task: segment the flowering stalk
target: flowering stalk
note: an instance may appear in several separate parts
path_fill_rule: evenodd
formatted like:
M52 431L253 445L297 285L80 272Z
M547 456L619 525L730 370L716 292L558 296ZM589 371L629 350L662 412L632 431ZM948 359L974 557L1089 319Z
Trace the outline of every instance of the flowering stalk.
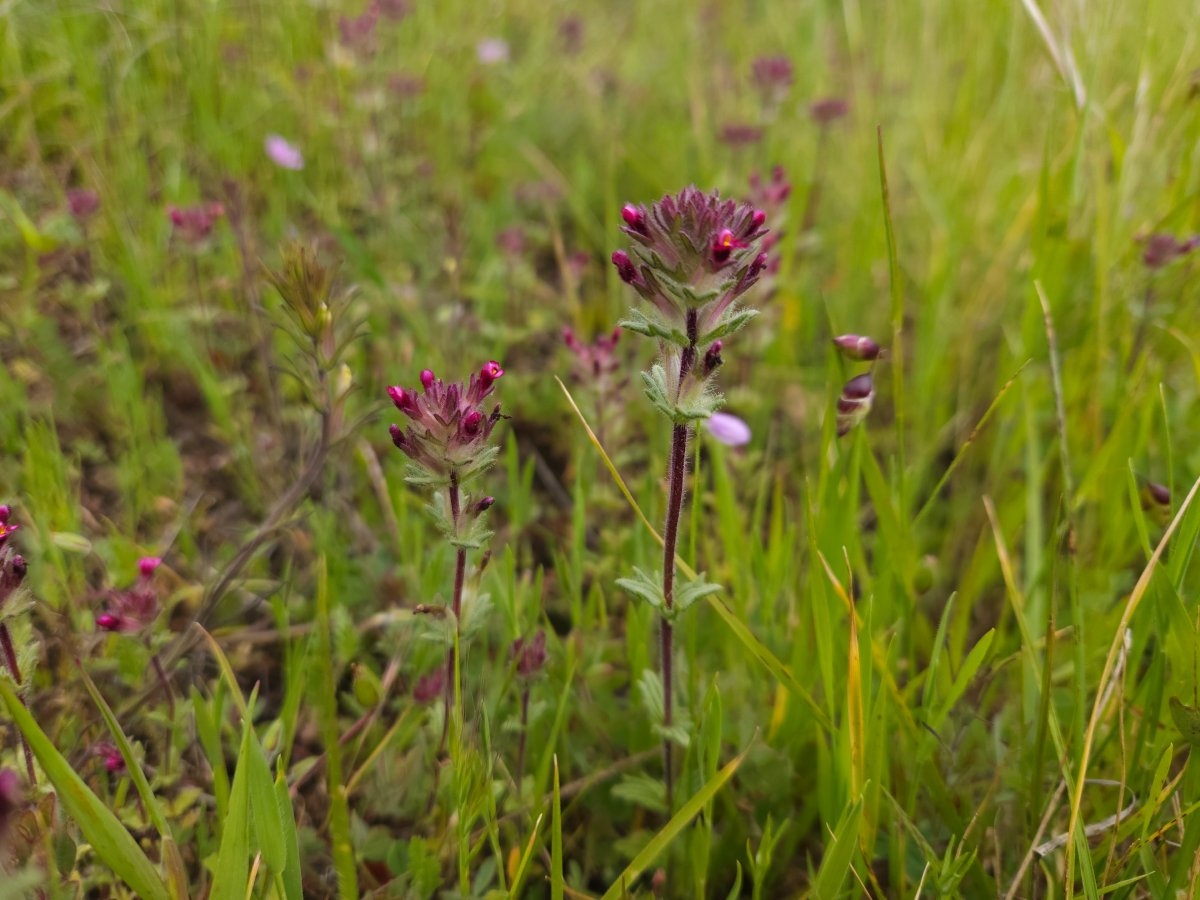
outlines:
M490 537L483 518L495 500L488 495L473 501L463 486L491 465L500 451L490 443L492 431L501 417L499 403L489 413L481 406L504 371L496 361L487 362L466 384L442 382L429 368L419 374L423 392L392 385L387 391L396 408L412 421L405 429L394 424L389 427L394 445L413 461L405 478L411 484L434 488L434 502L430 508L442 533L455 549L455 572L451 608L454 614L455 637L461 634L467 550L482 548ZM458 685L458 639L454 640L447 655L445 688L447 722Z
M516 675L522 686L519 741L516 765L514 772L519 793L523 778L527 738L528 716L531 686L545 666L546 658L546 633L540 629L530 641L520 637L512 644L511 653L516 663Z
M618 250L611 256L619 276L650 304L648 310L633 308L621 325L628 330L656 339L662 360L641 375L647 396L655 407L673 423L667 468L668 489L662 572L658 578L635 568L635 577L618 580L619 585L656 608L660 616L660 661L663 692L664 779L669 810L673 805L673 625L676 615L700 598L720 589L700 576L695 582L678 585L675 576L675 560L686 487L687 448L697 422L708 419L723 402L713 388L714 374L722 363L723 339L746 325L758 313L737 303L767 269L767 255L761 249L766 215L761 210L689 187L648 207L627 205L622 209L623 230L632 240L629 252Z

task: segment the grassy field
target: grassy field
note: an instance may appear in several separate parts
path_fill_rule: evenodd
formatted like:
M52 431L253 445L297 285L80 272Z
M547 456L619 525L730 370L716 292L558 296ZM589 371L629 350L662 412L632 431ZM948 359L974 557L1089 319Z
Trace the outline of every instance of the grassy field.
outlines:
M1200 736L1200 481L1200 31L1190 2L747 0L739 3L411 0L0 0L0 505L0 673L0 731L0 897L968 897L1192 898L1200 887ZM769 266L743 299L762 314L724 341L714 382L752 437L736 447L696 420L672 425L643 390L642 371L685 364L619 323L650 309L619 265L651 204L692 184L764 211ZM450 383L475 379L477 395L449 441L468 461L412 468L402 430ZM847 359L830 339L866 335L884 348L876 362ZM874 405L863 419L838 398L869 371ZM677 606L664 580L662 535L677 535ZM682 609L699 573L721 589ZM688 462L677 491L667 469L677 449Z

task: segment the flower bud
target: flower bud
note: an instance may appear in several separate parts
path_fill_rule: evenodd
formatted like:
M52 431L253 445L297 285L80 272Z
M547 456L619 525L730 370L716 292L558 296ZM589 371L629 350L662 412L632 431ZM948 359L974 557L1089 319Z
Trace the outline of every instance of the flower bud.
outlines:
M475 503L473 507L473 512L477 515L481 514L491 508L495 502L495 498L492 496L485 496Z
M480 381L485 389L489 388L495 381L504 375L504 371L499 363L495 361L488 361L481 369L479 375Z
M760 209L756 209L752 215L751 220L750 230L755 231L762 227L765 223L767 216L766 212Z
M628 227L640 233L645 233L646 228L644 215L640 209L631 204L626 204L621 211L622 217Z
M704 427L716 441L727 446L734 447L744 446L751 440L752 434L748 424L738 417L727 413L717 412L704 421Z
M613 253L611 258L618 271L619 275L624 282L632 285L637 281L638 277L637 269L626 252L618 250Z
M461 421L461 431L468 436L473 436L478 434L484 419L484 415L477 410L469 410L463 417Z
M113 632L121 630L122 623L119 616L107 613L97 615L96 620L96 626L102 630Z
M868 372L852 379L844 386L837 402L837 436L842 437L866 418L872 406L874 397L873 378Z
M419 406L415 392L407 390L399 386L390 386L387 390L389 396L398 410L415 419L419 414Z
M833 343L842 354L848 358L861 361L874 361L880 357L882 350L878 343L868 337L851 334L846 334L834 338Z
M424 369L420 374L420 381L425 391L428 392L433 385L436 379L432 370L428 369Z
M721 355L721 351L723 346L722 341L718 340L713 342L706 352L703 363L703 371L705 376L709 375L717 369L723 362Z
M143 578L147 578L151 577L155 570L160 566L162 562L161 558L155 557L144 557L139 560L138 565L139 573Z

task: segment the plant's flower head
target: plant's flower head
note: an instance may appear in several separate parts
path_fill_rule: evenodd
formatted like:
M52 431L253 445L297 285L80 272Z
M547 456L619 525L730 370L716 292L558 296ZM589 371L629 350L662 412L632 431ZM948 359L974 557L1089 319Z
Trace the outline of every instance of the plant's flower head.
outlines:
M875 394L871 373L865 373L850 380L843 388L837 402L837 434L840 438L863 421L870 412Z
M67 191L66 195L68 210L73 218L82 222L94 215L99 208L100 202L99 196L96 191L85 189L72 189Z
M438 699L445 692L446 676L445 667L439 666L418 679L412 690L412 694L414 701L420 704L428 704Z
M488 445L492 430L501 417L499 403L490 412L484 409L483 401L492 394L496 381L505 373L499 363L491 360L472 376L467 384L444 382L427 369L420 374L422 391L395 386L388 387L388 394L396 408L412 421L407 428L392 424L390 431L394 444L428 474L443 479L453 476L462 480L481 470L494 458L494 449Z
M539 630L532 639L519 638L512 644L511 654L516 663L516 672L519 677L527 679L535 677L544 667L547 659L546 642L546 635L544 630Z
M843 99L830 97L818 100L809 105L809 113L812 120L823 128L846 116L849 110L849 104Z
M107 610L96 616L96 625L100 630L123 633L138 633L150 626L157 617L160 609L158 593L153 584L153 575L162 562L158 557L144 557L138 562L139 578L133 586L123 591L109 590Z
M5 504L0 504L0 548L2 548L10 536L20 528L19 524L10 522L12 512L11 507Z
M599 335L589 343L582 342L570 327L564 327L562 334L564 343L574 355L577 370L582 380L593 381L616 373L622 366L622 362L616 353L621 331L619 327L608 333Z
M519 225L513 225L498 232L495 239L495 245L506 255L514 258L523 256L526 250L527 243L525 229Z
M341 43L351 49L361 52L371 52L373 48L375 29L378 22L380 11L376 4L370 4L362 14L356 17L346 16L339 17L338 24ZM287 168L294 168L281 163L277 163ZM273 156L269 147L267 153Z
M264 141L264 149L269 159L279 167L290 170L300 170L304 168L304 160L301 151L280 135L270 133Z
M760 127L743 123L729 123L722 126L719 136L722 142L732 147L743 147L761 143L765 131Z
M873 361L879 359L883 351L879 344L869 337L851 334L846 334L834 338L833 343L842 355L850 359L861 361Z
M1142 262L1147 268L1156 269L1164 267L1189 253L1200 246L1200 236L1185 240L1166 233L1154 233L1141 239L1144 244L1142 255Z
M757 171L751 174L749 181L750 187L750 200L756 207L763 210L772 222L777 223L785 220L787 203L792 191L792 184L787 178L783 167L777 165L772 168L770 180L764 180ZM766 275L773 275L779 270L780 260L779 255L772 252L779 243L782 233L777 225L762 238L762 250L768 254L769 258Z
M746 422L738 417L727 413L718 412L712 414L704 423L704 427L715 440L722 444L732 447L739 447L748 444L752 436L751 430Z
M585 29L583 20L580 16L572 14L560 19L557 25L558 37L565 52L572 56L578 54L583 46Z
M91 754L102 759L105 769L110 775L123 773L126 768L125 760L119 750L113 743L106 741L99 741L91 749Z
M792 85L794 76L794 67L789 58L782 56L764 56L754 60L752 64L752 77L757 88L765 94L774 93L784 91Z
M629 252L616 251L612 258L621 278L656 307L666 320L682 321L689 309L700 311L698 337L702 340L733 302L757 282L768 262L761 249L766 213L748 204L720 198L716 192L704 193L692 185L677 194L668 195L648 207L629 204L622 209L623 230L632 240Z
M194 246L203 243L211 234L217 222L225 213L224 206L218 202L212 201L187 207L168 206L167 213L173 227L174 234L187 244Z

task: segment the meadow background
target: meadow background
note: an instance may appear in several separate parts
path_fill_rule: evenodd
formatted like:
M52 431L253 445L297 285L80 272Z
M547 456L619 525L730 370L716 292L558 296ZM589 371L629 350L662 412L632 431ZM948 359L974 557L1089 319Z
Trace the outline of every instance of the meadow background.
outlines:
M1 678L0 767L14 773L0 802L0 897L210 896L1193 897L1200 879L1197 545L1200 511L1184 504L1200 472L1200 278L1200 36L1193 3L985 0L973 3L750 0L723 3L403 2L2 0L0 15L0 486L29 575L0 612L18 650L28 716ZM614 584L662 552L621 494L554 376L562 379L651 522L661 521L668 431L639 389L654 348L625 334L600 378L562 340L608 334L636 298L612 267L624 202L646 203L691 184L767 206L778 268L753 297L763 316L727 344L720 386L754 437L735 449L701 433L679 555L724 587L719 604L697 604L677 623L676 809L664 806L655 616ZM490 358L503 363L501 457L484 482L496 499L489 561L471 554L460 720L446 748L442 705L420 689L446 652L413 607L447 603L454 564L389 438L388 384L414 385L421 369L463 380ZM339 365L315 369L267 278L297 239L338 269ZM829 339L850 331L884 344L871 416L838 440L833 408L844 381L866 367L839 359ZM163 612L136 636L96 628L149 555ZM546 632L547 661L531 679L518 672L511 645ZM27 779L21 734L37 754L38 785ZM154 658L174 687L172 705L158 687Z

